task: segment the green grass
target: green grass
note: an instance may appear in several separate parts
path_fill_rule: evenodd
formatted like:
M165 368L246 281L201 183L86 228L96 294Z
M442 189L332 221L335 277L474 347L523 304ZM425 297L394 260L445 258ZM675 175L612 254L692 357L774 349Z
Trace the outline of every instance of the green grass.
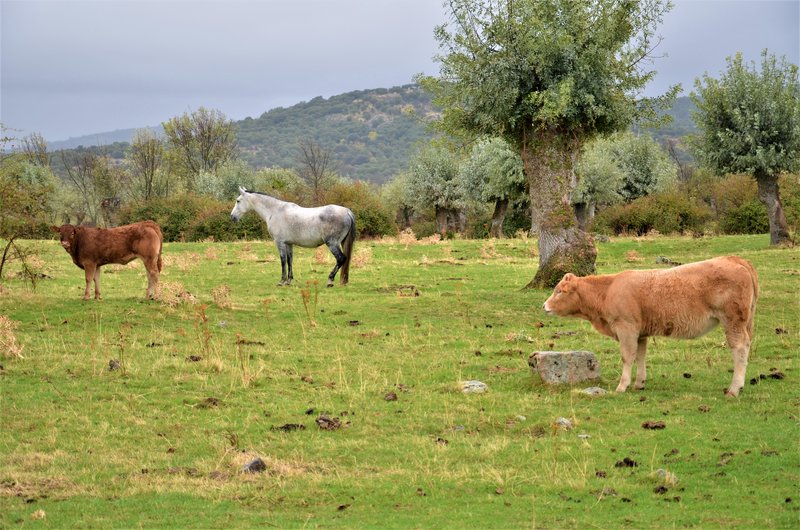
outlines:
M37 242L46 278L32 292L19 278L5 281L0 299L0 313L19 323L14 335L25 359L3 356L0 374L0 528L240 527L607 528L796 528L800 523L799 368L800 332L800 251L769 248L767 235L707 239L665 238L616 239L598 245L598 273L654 267L657 255L684 262L735 253L755 263L761 283L754 344L745 388L737 400L722 396L731 379L732 361L720 329L695 342L658 339L649 346L647 390L589 398L569 387L547 388L529 369L526 358L537 349L590 349L598 355L603 374L600 386L613 391L622 368L617 345L580 320L547 318L540 309L548 292L521 289L536 273L531 241L514 240L429 243L359 242L361 266L353 266L349 287L323 288L331 262L319 263L312 250L297 249L294 287L277 288L280 266L271 243L166 244L162 283L175 294L179 285L199 302L144 302L146 280L141 263L103 274L103 302L82 302L83 276L56 242ZM459 382L480 379L490 387L485 395L462 394ZM339 418L344 426L334 431L318 429L315 419L322 413ZM265 473L242 473L242 465L258 455L268 464ZM211 289L228 285L230 308L216 304ZM568 417L576 427L568 432L552 427L557 417ZM664 430L643 430L644 421L665 421ZM785 379L759 378L775 369L785 374ZM615 467L626 457L637 462L637 467ZM657 477L659 468L674 474L677 481ZM306 429L283 432L285 424L301 424ZM112 358L122 367L108 370Z

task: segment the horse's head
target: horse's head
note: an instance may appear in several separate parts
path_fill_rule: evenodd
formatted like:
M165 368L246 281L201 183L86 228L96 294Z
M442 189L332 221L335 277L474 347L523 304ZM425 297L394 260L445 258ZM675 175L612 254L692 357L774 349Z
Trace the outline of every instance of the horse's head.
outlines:
M250 203L247 190L243 187L239 187L239 195L236 200L234 207L231 212L231 217L232 221L237 222L241 217L245 213L250 209Z

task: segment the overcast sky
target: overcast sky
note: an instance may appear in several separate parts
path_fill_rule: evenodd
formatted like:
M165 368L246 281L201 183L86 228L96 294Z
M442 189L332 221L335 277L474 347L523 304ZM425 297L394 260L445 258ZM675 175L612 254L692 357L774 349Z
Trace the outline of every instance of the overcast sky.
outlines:
M432 28L447 19L441 0L116 0L90 1L0 0L0 122L17 138L37 131L50 141L126 128L152 126L202 106L219 110L232 119L254 118L273 108L362 89L385 88L410 83L416 73L437 74L438 67L433 58L438 51ZM659 75L647 91L650 96L662 92L669 84L682 83L685 94L693 88L694 79L706 72L715 77L725 68L725 58L741 50L747 60L757 60L763 47L797 65L800 61L800 0L677 0L660 29L663 41L657 52L669 55L655 62Z

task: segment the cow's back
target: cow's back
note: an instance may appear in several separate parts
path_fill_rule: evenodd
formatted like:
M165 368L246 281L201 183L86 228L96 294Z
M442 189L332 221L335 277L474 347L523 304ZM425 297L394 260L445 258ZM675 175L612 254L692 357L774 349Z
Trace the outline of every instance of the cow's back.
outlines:
M754 268L745 260L732 255L684 265L668 269L638 271L634 270L618 273L608 289L606 297L607 308L610 318L635 320L643 336L660 335L689 338L701 335L713 328L720 320L725 319L733 306L744 320L752 319L757 293L757 279Z

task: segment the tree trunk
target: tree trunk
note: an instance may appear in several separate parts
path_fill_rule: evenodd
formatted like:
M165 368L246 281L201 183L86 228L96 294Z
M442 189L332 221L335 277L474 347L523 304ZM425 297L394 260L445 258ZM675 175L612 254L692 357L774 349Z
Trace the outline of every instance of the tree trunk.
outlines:
M527 288L553 288L567 271L582 276L595 273L596 250L592 238L577 226L576 216L569 199L577 183L573 169L575 158L581 149L579 140L559 135L557 131L536 132L535 137L523 142L521 153L528 182L532 213L532 225L538 233L539 243L539 268L534 278L528 283Z
M770 231L770 245L779 245L784 244L793 245L793 241L790 236L788 226L781 203L779 194L778 177L773 175L758 175L757 173L756 177L758 188L758 195L761 202L765 205L768 215Z
M446 238L448 233L463 233L466 228L466 215L462 211L454 209L439 207L437 206L435 211L436 217L436 228L439 234L444 238Z
M502 227L507 211L509 203L508 199L501 199L496 201L494 211L492 216L490 229L489 233L490 237L497 238L502 238L503 236Z
M579 228L585 231L590 224L595 214L595 203L578 203L574 204L574 208Z

